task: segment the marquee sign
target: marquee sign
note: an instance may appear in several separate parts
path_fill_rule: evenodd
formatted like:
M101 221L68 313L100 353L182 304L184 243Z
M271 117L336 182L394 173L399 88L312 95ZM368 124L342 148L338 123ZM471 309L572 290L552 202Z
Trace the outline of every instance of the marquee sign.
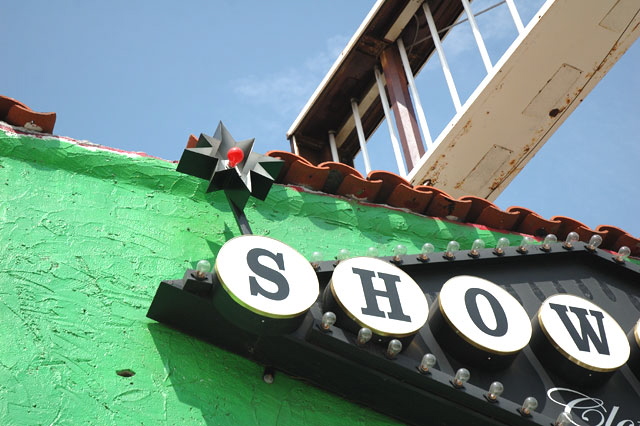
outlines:
M457 252L455 257L432 255L428 261L413 254L394 258L359 257L335 262L322 262L313 266L292 247L270 238L248 235L229 240L219 252L213 273L200 277L189 269L182 280L162 281L147 315L265 364L306 379L412 424L434 423L495 425L500 424L553 424L559 420L578 425L640 425L640 268L633 264L616 262L608 252L586 249L583 243L575 243L570 251L559 246L546 251L531 249L525 254L508 247L499 257L489 248L472 257Z

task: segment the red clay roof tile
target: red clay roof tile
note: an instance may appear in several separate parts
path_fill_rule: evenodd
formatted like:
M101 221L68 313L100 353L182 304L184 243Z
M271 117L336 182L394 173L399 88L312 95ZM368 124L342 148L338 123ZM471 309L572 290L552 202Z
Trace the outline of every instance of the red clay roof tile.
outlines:
M433 217L440 217L461 222L465 222L472 205L472 202L468 200L455 199L447 193L434 187L426 186L422 186L434 192L434 196L431 202L426 209L426 214Z
M385 203L388 198L395 189L399 184L404 184L411 187L412 185L405 179L398 175L391 172L383 171L371 171L367 177L370 180L382 180L383 182L382 187L375 202L380 203Z
M459 198L462 200L468 200L472 202L471 208L467 217L467 221L496 229L501 229L511 231L513 230L521 214L520 212L506 212L501 210L492 203L485 199L474 196L464 196Z
M330 168L328 177L323 188L323 192L331 193L333 194L337 192L345 177L351 175L362 178L362 175L354 168L345 164L331 161L325 162L319 164L320 167L326 167Z
M195 135L191 134L188 139L186 147L187 149L191 148L195 148L197 145L198 139Z
M366 180L359 176L350 173L349 175L345 176L336 192L337 194L369 202L374 202L379 193L383 184L383 180Z
M279 175L275 180L279 182L284 184L283 179L292 164L297 161L304 162L310 164L306 159L290 152L284 151L273 150L266 153L266 155L283 160L285 163L281 170Z
M589 241L590 237L595 234L599 235L604 239L608 231L604 230L600 231L593 230L582 223L572 218L563 216L555 216L550 219L561 223L556 235L559 239L564 240L570 232L577 232L581 241Z
M561 224L559 221L549 220L544 219L536 213L529 209L523 207L513 206L507 209L507 212L516 212L520 213L520 217L516 223L514 229L520 233L532 235L539 237L543 237L549 234L556 234Z
M10 124L21 127L34 131L51 134L54 128L56 120L56 113L42 113L34 111L24 104L12 98L0 95L0 120L5 121Z
M418 187L412 187L404 183L400 183L386 200L386 204L395 207L408 209L416 213L423 214L432 199L434 195L433 191Z
M601 225L596 228L599 231L606 231L607 233L603 238L602 248L608 248L611 250L617 250L622 246L628 246L631 250L631 255L635 257L640 257L640 239L633 237L625 231L617 227L609 225Z
M9 111L11 107L15 105L19 105L27 109L30 109L26 105L12 98L6 96L0 95L0 120L4 120Z
M315 166L305 160L305 161L296 160L291 163L286 172L283 179L283 183L302 186L317 191L321 191L323 188L328 177L330 169L327 167L323 167Z

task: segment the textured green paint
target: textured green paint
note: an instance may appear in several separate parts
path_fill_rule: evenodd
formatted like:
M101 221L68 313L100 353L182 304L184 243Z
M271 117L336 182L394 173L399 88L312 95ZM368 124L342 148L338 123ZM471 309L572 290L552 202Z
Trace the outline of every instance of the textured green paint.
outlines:
M0 131L0 375L0 425L47 424L266 424L298 425L307 424L390 424L393 420L279 373L273 385L263 383L261 366L149 320L144 316L160 280L180 278L185 268L204 258L213 260L221 245L239 232L222 194L204 194L204 182L175 172L175 164L153 158L131 157L102 150L90 150L56 138L40 139ZM266 202L251 201L245 210L255 233L280 239L308 256L317 249L332 257L342 247L362 255L371 244L388 256L395 244L402 243L415 253L428 240L442 250L450 239L457 239L466 249L477 236L491 244L500 234L328 196L304 193L276 184ZM126 379L115 372L129 368L137 374ZM508 236L517 243L519 236Z

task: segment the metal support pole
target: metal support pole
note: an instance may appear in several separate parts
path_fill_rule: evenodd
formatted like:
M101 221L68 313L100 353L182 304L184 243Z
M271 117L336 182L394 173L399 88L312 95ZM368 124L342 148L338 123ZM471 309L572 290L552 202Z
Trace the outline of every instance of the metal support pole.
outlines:
M368 153L366 146L366 141L358 107L358 103L355 99L351 99L351 104L354 120L362 154L366 173L368 175L371 171L371 166Z
M249 235L253 234L248 221L245 214L243 210L237 207L231 199L227 195L227 200L230 207L234 215L237 224L242 235Z
M410 172L426 152L419 126L405 73L397 44L391 44L385 48L380 56L380 60L388 94L391 108L394 114L397 129L399 138L403 151L405 162Z
M332 156L332 160L335 162L340 162L336 144L335 137L336 132L332 130L328 132L328 133L330 148Z
M506 0L507 4L513 20L517 28L519 34L522 34L524 30L524 26L515 4L513 0Z
M400 145L396 136L393 125L387 97L383 81L382 80L382 76L377 65L374 69L375 76L384 113L393 149L399 172L402 177L406 177L407 173L403 158L402 157Z
M492 68L492 64L481 34L472 11L468 0L461 0L462 3L472 29L473 34L475 39L487 73L491 73L490 72Z
M460 111L462 106L460 100L450 69L448 65L437 29L436 25L427 2L422 5L430 31L432 39L437 50L443 71L451 96L456 112Z
M416 110L418 120L428 149L432 148L433 143L428 126L425 115L417 89L404 44L402 39L398 38L397 42L402 63L410 90L411 94Z

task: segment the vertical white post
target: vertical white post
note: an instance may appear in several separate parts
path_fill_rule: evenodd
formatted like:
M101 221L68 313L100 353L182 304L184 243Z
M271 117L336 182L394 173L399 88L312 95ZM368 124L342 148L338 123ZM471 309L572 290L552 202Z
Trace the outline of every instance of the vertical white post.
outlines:
M470 24L479 50L485 67L489 74L492 68L492 64L481 34L478 27L474 16L472 11L468 0L461 0L468 19Z
M355 99L351 99L351 103L353 115L357 133L360 146L363 158L365 169L367 176L371 171L371 166L366 145L366 141L362 125L357 103Z
M340 162L336 144L335 137L336 132L332 130L328 132L329 142L333 161L336 162Z
M521 34L524 30L524 26L515 4L513 0L506 0L509 10L512 16L512 18L517 28L519 34Z
M298 146L297 144L295 135L292 135L291 138L292 143L295 155L299 155L299 151Z
M377 65L374 69L375 76L384 113L388 128L393 149L399 172L402 177L406 177L407 173L403 158L401 153L401 149L394 128L392 121L392 117L389 108L389 104L384 85L383 78Z
M437 29L434 20L427 2L422 4L432 38L440 59L441 65L456 111L457 113L461 108L462 107L458 93L454 83L453 78L448 65Z
M404 44L402 39L398 38L397 42L401 59L411 94L416 110L420 127L428 149L432 148L433 143L428 126L425 115L417 89Z

